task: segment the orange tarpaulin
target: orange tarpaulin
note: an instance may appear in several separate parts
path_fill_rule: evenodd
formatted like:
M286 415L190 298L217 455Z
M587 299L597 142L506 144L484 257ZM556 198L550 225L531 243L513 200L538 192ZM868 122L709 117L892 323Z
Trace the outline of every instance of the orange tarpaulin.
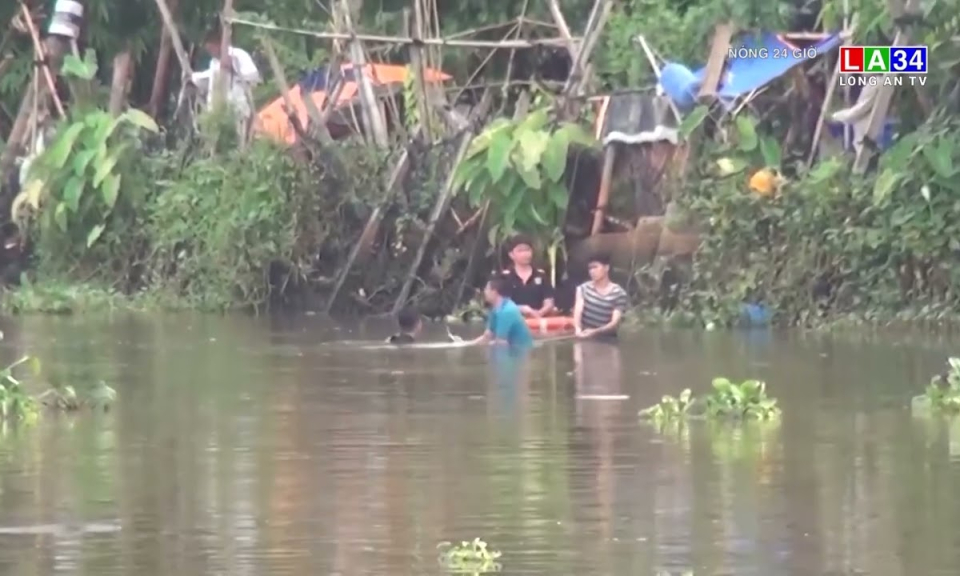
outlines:
M282 95L259 110L256 125L256 131L292 145L296 141L297 135L291 124L285 108L288 101L301 126L306 127L310 121L304 99L305 95L302 85L297 85L288 92L285 99ZM406 66L369 64L365 66L363 71L375 87L404 83L408 78L409 70ZM336 104L337 108L354 101L358 91L358 85L355 79L355 67L351 64L345 64L342 68L344 85ZM448 80L452 77L440 71L427 68L425 72L425 82L436 83ZM323 109L327 96L326 90L314 90L308 95L316 105L317 109Z

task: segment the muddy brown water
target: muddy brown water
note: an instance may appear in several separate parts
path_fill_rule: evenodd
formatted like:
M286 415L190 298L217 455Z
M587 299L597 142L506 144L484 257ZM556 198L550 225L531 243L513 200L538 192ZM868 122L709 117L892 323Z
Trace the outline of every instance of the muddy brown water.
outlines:
M563 342L536 349L527 363L479 349L366 351L324 344L340 340L377 340L387 335L389 326L338 327L315 318L130 317L46 318L0 321L7 338L0 345L5 360L27 352L38 355L50 380L79 383L102 378L116 386L121 401L109 414L46 418L32 430L7 430L0 440L0 574L153 575L438 575L436 544L480 537L501 551L504 574L579 575L732 574L739 575L949 575L960 574L960 435L945 425L914 420L905 407L956 346L950 339L908 334L820 336L770 333L642 332L625 336L619 348ZM704 389L714 375L764 378L785 411L780 427L736 429L693 425L684 433L662 435L637 422L637 411L667 393Z

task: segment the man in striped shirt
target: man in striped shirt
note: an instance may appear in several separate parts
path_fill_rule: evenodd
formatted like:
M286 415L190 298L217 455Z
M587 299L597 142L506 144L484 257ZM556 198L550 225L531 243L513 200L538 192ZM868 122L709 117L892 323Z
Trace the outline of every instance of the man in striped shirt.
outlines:
M573 317L577 338L593 338L616 339L617 331L628 306L628 296L623 288L609 279L609 258L597 255L588 261L588 269L591 280L579 286L577 291Z

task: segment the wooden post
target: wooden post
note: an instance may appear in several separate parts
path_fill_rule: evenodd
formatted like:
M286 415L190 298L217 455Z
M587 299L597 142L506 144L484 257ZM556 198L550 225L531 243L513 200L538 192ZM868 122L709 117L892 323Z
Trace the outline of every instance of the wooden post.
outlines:
M869 119L868 126L864 139L868 139L875 143L879 139L887 119L887 114L891 104L894 92L894 86L884 84L879 87ZM892 18L896 19L905 14L916 14L920 9L920 0L907 0L904 4L897 0L888 0L888 10ZM863 174L866 170L873 155L873 147L864 142L857 152L852 171L856 174ZM909 33L898 27L892 46L910 45Z
M360 253L367 244L364 239L376 234L382 213L389 204L395 193L401 186L410 164L410 156L409 149L404 149L391 174L384 197L373 210L358 240L353 246L345 264L339 271L334 285L326 304L325 313L329 314L343 285Z
M113 74L108 109L109 113L115 116L119 115L122 111L127 97L131 72L132 72L132 58L130 50L126 49L115 56L113 63Z
M456 172L465 156L473 137L472 131L468 130L462 135L457 155L451 166L445 186L443 190L435 203L425 234L412 263L405 282L391 312L396 314L404 307L416 280L419 267L426 253L427 247L436 229L438 222L446 210L450 198L455 191L455 178Z
M733 34L733 26L729 23L724 23L716 26L711 48L705 69L704 78L697 98L702 102L715 100L725 65Z
M425 66L421 48L416 43L409 46L409 56L411 72L414 76L413 80L415 89L418 119L428 140L432 140L433 130L430 115L429 97L425 75ZM409 10L404 10L404 23L409 29L410 36L418 40L423 36L421 11L419 2L415 0L415 10L412 15Z
M30 120L35 107L45 106L47 99L51 94L47 83L39 82L37 91L28 88L24 97L21 101L19 110L7 139L7 143L0 155L0 186L7 181L15 168L17 159L24 151L23 144L30 125ZM58 70L63 56L70 47L70 38L50 33L43 42L42 53L36 56L44 58L53 70Z
M372 138L375 143L382 148L389 148L389 140L384 120L377 102L377 98L370 79L367 73L367 58L360 40L353 38L349 43L350 54L358 84L361 102L364 110L363 119L368 136ZM343 0L342 7L344 21L348 31L353 34L354 30L348 0Z
M156 118L161 112L166 93L169 75L169 69L170 57L172 53L172 43L170 34L165 25L161 30L161 38L149 103L147 109L150 115ZM178 9L179 0L171 0L171 6L174 11Z
M234 72L232 58L230 54L231 40L231 28L230 19L233 13L233 0L225 0L220 19L221 23L221 40L218 71L215 78L211 78L213 94L212 104L213 110L218 110L225 103L227 92L232 83L232 79Z
M569 116L574 114L569 105L571 97L576 96L580 89L588 80L588 74L584 71L585 67L596 44L612 8L612 0L596 0L587 23L581 45L577 51L569 75L562 92L564 96L561 107L565 115Z
M612 184L613 170L615 163L617 151L617 143L609 143L606 148L600 183L591 231L591 235L596 235L602 230L604 219L605 211L609 202L610 189Z

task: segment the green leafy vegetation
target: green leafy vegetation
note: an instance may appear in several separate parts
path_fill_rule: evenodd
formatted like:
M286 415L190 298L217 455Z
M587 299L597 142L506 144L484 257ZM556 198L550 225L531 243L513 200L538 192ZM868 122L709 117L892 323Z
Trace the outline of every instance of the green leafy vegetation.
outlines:
M501 552L489 549L488 544L476 537L473 541L464 541L457 545L449 542L444 542L438 545L439 554L438 561L441 566L450 573L470 574L481 574L499 572L502 567L498 560L501 556Z
M724 378L714 378L711 393L705 397L705 406L707 415L740 420L770 420L779 416L780 412L776 400L767 396L764 382L757 380L746 380L740 383L736 383Z
M490 237L496 240L504 238L521 231L550 240L556 235L566 211L569 194L565 181L568 153L573 146L588 147L595 145L595 140L581 127L575 124L552 122L548 108L541 108L516 121L503 118L493 121L472 143L465 159L458 168L457 183L467 194L471 205L478 208L490 203Z
M30 395L22 378L15 374L26 368L32 378L37 379L41 373L41 364L35 357L25 356L0 370L0 419L4 423L11 422L34 423L40 415L42 406L59 411L75 411L85 408L107 410L116 401L116 391L101 381L80 395L73 386L52 387L37 396Z
M764 382L756 380L747 380L740 383L733 382L725 378L714 378L710 393L702 397L693 397L689 389L685 389L678 397L666 396L657 404L642 410L639 414L642 419L649 421L661 428L692 418L706 418L711 420L768 421L777 418L780 413L776 400L767 396Z
M934 376L926 388L924 394L914 397L912 401L912 408L915 413L933 412L950 415L960 414L960 358L950 357L948 361L948 368L945 374Z

